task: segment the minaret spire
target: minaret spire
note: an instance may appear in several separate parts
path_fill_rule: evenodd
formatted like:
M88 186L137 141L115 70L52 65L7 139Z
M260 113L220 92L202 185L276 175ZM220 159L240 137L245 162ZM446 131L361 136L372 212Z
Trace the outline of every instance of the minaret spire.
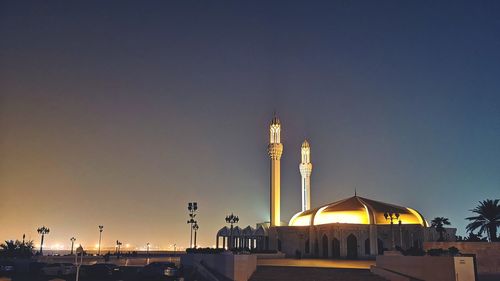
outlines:
M312 172L312 164L310 158L310 145L308 141L304 140L301 147L301 162L299 165L299 170L301 174L301 184L302 206L302 211L310 210L310 176Z
M270 226L278 226L281 224L280 219L280 161L282 154L283 150L283 146L280 140L281 124L278 118L275 113L270 125L269 129L270 135L270 142L268 146L268 153L270 157L271 162L270 183Z

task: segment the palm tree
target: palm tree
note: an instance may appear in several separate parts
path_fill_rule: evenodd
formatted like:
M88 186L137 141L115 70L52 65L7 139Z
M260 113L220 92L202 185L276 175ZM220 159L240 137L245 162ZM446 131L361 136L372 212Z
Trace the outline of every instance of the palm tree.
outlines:
M0 245L0 257L15 258L26 258L30 257L33 253L33 241L27 241L22 242L18 240L14 241L10 240Z
M37 228L37 232L41 235L40 254L41 255L43 255L43 250L44 236L50 232L50 229L44 226Z
M491 200L492 199L487 199L481 202L480 201L478 206L470 211L471 211L479 215L477 216L469 217L465 219L473 221L467 225L465 229L469 232L472 232L478 229L478 234L480 235L484 232L486 232L490 242L497 240L497 229L500 225L500 210L499 199Z
M69 254L73 255L74 241L75 243L76 239L75 237L71 237L70 239L71 243L71 253Z
M5 243L0 245L0 254L1 256L10 257L14 257L16 250L17 246L15 242L12 240L6 240Z
M445 232L444 225L450 225L449 219L444 217L435 217L431 222L431 227L435 228L438 233L439 233L439 237L438 241L444 241L444 238L443 233Z

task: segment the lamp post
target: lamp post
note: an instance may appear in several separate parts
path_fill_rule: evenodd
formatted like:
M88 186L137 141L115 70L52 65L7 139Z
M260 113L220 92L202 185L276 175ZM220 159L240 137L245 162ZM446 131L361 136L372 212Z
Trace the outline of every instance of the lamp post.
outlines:
M197 231L199 228L198 224L197 223L196 221L193 226L194 234L194 248L197 248Z
M149 259L149 254L150 244L148 241L147 246L147 256Z
M102 225L100 225L98 226L99 230L99 234L100 232L99 237L98 250L98 254L96 255L100 255L101 241L103 229L104 226Z
M75 264L77 268L76 273L76 281L80 280L79 279L79 271L81 266L83 262L84 249L83 248L80 244L79 246L76 250L75 260ZM78 262L78 255L82 255L80 257L80 262Z
M76 239L75 237L71 237L70 239L71 243L71 253L69 254L73 255L74 241L75 243Z
M44 256L43 255L43 250L44 236L50 232L50 229L44 226L43 226L39 228L38 227L37 231L41 236L40 253L40 255Z
M400 247L403 248L403 244L402 231L402 220L399 219L398 221L399 229L400 243Z
M394 220L398 220L401 214L397 213L390 212L386 212L385 211L384 216L386 220L390 220L391 238L391 250L394 250L395 248L395 244L393 228Z
M193 226L196 222L196 220L194 219L196 216L196 212L198 208L197 206L197 202L189 202L188 205L189 219L186 224L190 224L190 247L194 246L193 245Z
M120 248L122 244L122 242L121 242L117 240L116 239L117 253L117 257L119 260L120 254Z
M228 244L228 248L231 249L233 248L233 224L234 224L238 223L239 219L237 215L236 217L232 212L231 215L225 216L227 217L225 219L226 223L230 224L230 240Z

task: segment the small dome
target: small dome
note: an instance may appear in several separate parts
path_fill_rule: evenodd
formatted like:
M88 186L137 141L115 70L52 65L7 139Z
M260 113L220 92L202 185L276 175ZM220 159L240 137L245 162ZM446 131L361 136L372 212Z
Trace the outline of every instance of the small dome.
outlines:
M398 224L400 219L402 224L419 224L427 227L427 223L419 212L410 208L394 205L356 196L342 200L313 209L298 213L291 218L289 226L296 226L319 225L337 223L364 224L370 224L383 225L390 224L390 220L386 220L384 214L386 212L399 214L399 220L395 218L394 223Z
M217 233L217 236L227 237L230 236L230 229L226 226L224 226L224 227L220 229Z
M242 231L243 231L239 226L235 226L232 231L232 235L235 236L240 236L242 235Z
M242 230L243 236L247 236L249 237L254 235L255 231L255 229L250 226L248 226Z

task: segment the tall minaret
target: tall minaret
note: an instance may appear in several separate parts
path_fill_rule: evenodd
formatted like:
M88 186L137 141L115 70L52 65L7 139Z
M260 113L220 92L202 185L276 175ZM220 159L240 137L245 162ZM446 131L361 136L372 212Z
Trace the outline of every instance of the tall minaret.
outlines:
M302 183L301 181L302 189L301 187L302 201L302 212L310 209L310 177L312 170L312 164L310 160L310 146L306 139L302 144L301 149L301 163L299 164L299 168L301 175Z
M282 155L283 150L283 146L280 141L280 137L281 125L279 120L275 115L271 122L270 127L270 142L268 146L268 153L270 157L271 161L270 182L270 226L280 226L280 159Z

